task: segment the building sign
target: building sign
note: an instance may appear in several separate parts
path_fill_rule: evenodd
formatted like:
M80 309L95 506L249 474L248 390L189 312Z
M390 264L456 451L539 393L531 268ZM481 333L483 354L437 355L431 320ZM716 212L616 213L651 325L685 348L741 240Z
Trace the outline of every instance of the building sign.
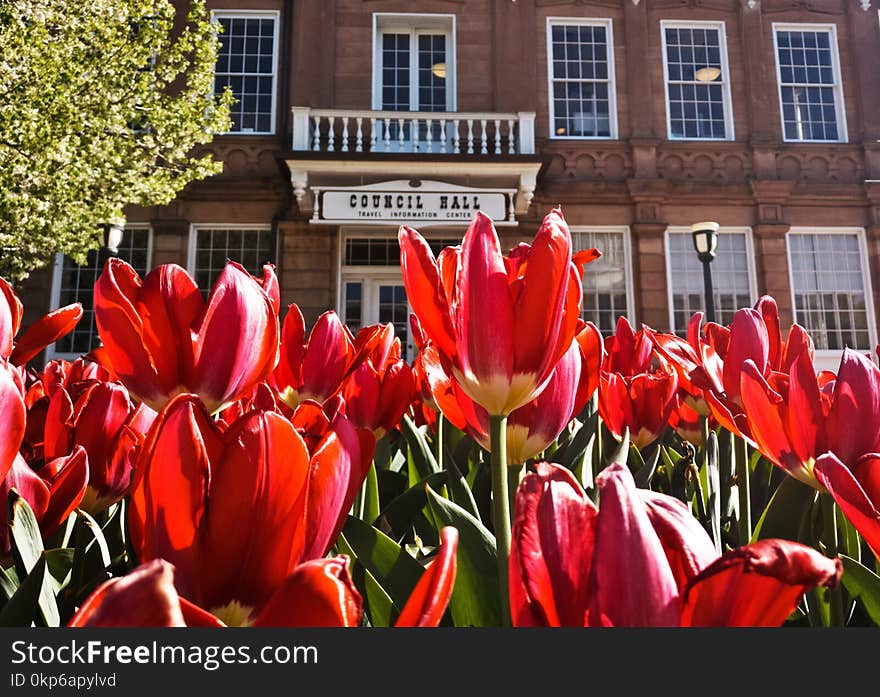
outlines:
M483 212L497 223L514 222L510 203L513 191L462 187L441 182L410 180L401 180L358 187L314 188L316 202L312 222L391 224L469 223L477 211Z

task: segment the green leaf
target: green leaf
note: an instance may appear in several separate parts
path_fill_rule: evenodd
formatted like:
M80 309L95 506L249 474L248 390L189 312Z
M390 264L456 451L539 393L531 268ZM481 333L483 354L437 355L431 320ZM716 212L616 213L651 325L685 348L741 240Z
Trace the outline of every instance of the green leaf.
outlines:
M627 463L630 452L630 437L629 430L627 427L621 439L618 443L618 447L613 451L608 461L608 464L618 463L626 465Z
M464 509L434 492L430 487L426 487L429 504L438 528L449 526L457 528L459 532L459 541L457 553L457 572L449 607L455 626L499 626L501 621L496 544L494 536L482 523Z
M380 507L378 486L377 471L375 465L371 465L364 483L362 492L363 500L363 520L372 521L378 517L380 512Z
M56 583L59 590L64 587L65 583L69 578L73 562L74 552L74 548L59 548L46 551L45 555L48 568L50 574Z
M481 520L478 508L470 488L458 468L453 458L447 458L448 466L448 470L447 485L451 500L473 515L477 520Z
M344 544L350 552L372 575L394 604L395 616L402 610L424 570L420 564L394 541L373 527L352 516L348 516L343 530Z
M9 627L28 627L32 625L40 607L40 597L44 584L47 568L45 555L41 554L30 572L14 592L0 612L0 626Z
M835 506L835 511L836 521L839 532L839 544L841 552L852 558L857 562L861 562L861 539L857 531L843 513L839 506Z
M841 554L840 558L843 564L844 572L841 578L842 584L851 597L856 598L860 601L864 610L875 625L880 626L880 577L851 557Z
M14 569L6 570L0 567L0 589L3 593L5 601L12 597L19 585L17 578L14 577Z
M40 576L41 583L38 602L40 618L44 626L57 627L60 623L60 615L53 590L51 576L45 574L45 559L43 555L43 545L38 523L27 501L13 488L9 493L11 545L20 578L30 574L41 561L44 569Z
M442 486L446 481L448 475L444 472L439 472L431 475L409 488L386 505L381 513L373 521L373 525L383 532L392 536L396 539L402 538L419 513L427 504L427 497L425 491L425 485Z
M706 465L705 470L707 494L707 505L710 524L713 541L720 555L722 550L721 531L721 476L720 472L718 439L714 431L709 431L708 442L706 446Z
M631 456L638 454L638 460L641 464L634 473L634 479L637 487L642 488L650 488L650 483L656 471L660 456L661 447L659 443L650 447L647 458L644 457L644 453L639 452L635 445L631 445Z
M789 476L783 480L770 500L755 526L751 541L770 538L780 538L798 541L801 527L801 522L810 512L817 493L814 489L794 478Z
M404 415L400 425L409 447L410 460L420 480L440 471L432 450L427 441L423 432L419 429L408 415ZM411 480L411 485L416 482ZM415 475L411 474L411 478Z
M369 622L370 626L377 627L391 627L391 618L394 613L394 606L390 597L373 576L361 563L343 535L340 535L337 541L337 546L341 554L347 554L351 559L351 568L352 580L361 593L364 605L363 611Z

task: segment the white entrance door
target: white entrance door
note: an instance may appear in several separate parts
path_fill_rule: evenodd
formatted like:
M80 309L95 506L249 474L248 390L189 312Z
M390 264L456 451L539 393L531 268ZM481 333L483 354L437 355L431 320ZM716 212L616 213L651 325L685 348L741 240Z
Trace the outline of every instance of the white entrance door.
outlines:
M413 358L413 344L410 336L409 323L410 308L402 281L398 274L397 278L382 276L351 278L344 281L342 314L343 320L355 335L361 327L378 323L390 323L394 325L396 336L400 339L402 351L408 361Z

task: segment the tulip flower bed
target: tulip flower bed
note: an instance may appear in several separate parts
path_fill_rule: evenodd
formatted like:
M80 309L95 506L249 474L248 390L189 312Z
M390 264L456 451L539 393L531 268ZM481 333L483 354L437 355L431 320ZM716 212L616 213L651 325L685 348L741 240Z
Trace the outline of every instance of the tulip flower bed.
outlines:
M880 624L880 372L871 357L846 350L836 373L816 370L812 338L797 324L783 337L775 302L766 296L722 327L694 315L685 338L631 325L623 317L608 338L580 318L583 268L601 252L573 249L562 211L547 214L532 243L503 253L491 220L478 212L460 245L435 255L417 230L400 228L401 264L418 354L409 364L390 324L365 327L355 335L329 310L309 330L295 304L281 316L277 278L269 264L259 279L229 261L205 300L190 275L176 265L159 266L142 279L125 262L109 258L93 289L100 348L72 362L54 360L38 371L27 363L80 321L80 306L62 307L20 332L22 307L10 284L0 281L0 625L9 626L859 626Z

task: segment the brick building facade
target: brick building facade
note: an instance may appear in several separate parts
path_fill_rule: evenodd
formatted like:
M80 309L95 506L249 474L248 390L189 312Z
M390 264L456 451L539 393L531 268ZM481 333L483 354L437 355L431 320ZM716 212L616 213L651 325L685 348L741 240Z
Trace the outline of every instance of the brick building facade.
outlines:
M234 132L216 138L210 149L226 164L223 174L191 186L169 207L131 210L121 253L142 269L172 261L190 269L204 288L227 256L241 260L255 272L264 260L276 263L284 304L296 302L310 321L325 309L336 309L349 325L393 320L405 341L407 308L399 271L395 233L404 221L439 244L460 238L475 205L492 212L506 246L531 238L546 211L560 204L579 246L599 246L606 254L586 271L584 315L610 330L618 314L659 329L682 330L691 311L703 308L702 279L688 230L692 223L708 220L720 223L719 252L713 268L720 319L767 292L777 298L784 325L795 320L808 327L829 362L845 344L868 351L877 344L880 265L880 28L877 0L331 0L209 1L226 33L216 81L237 93ZM94 272L61 261L30 289L55 305L79 299L89 304ZM77 335L56 348L56 355L78 354L96 339L86 323Z

